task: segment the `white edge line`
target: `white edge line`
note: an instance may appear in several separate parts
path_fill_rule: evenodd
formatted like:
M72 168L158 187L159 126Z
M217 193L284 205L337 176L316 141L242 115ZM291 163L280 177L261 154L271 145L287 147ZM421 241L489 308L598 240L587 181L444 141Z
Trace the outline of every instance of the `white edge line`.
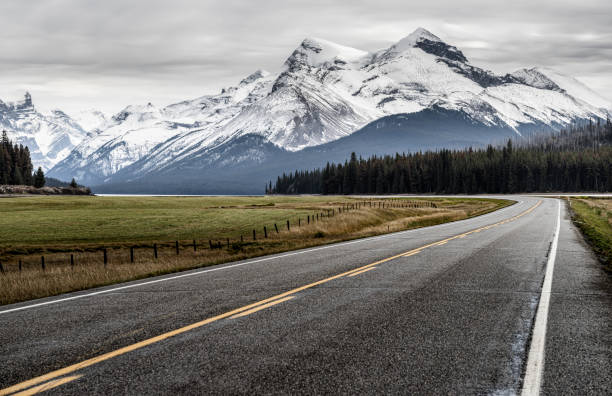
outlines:
M557 223L553 240L551 247L546 269L545 277L542 288L535 321L523 384L521 395L523 396L539 395L542 381L545 357L545 348L547 321L548 316L553 274L560 230L561 201L558 201L558 212Z
M166 281L199 275L206 273L229 269L271 260L284 258L296 255L337 247L381 239L408 233L417 232L424 228L417 228L373 237L365 238L323 246L275 256L271 256L240 263L227 265L215 268L201 270L184 274L171 276L158 279L104 290L68 297L53 300L14 308L6 310L0 311L0 315L44 306L98 295L105 294L127 289L154 284ZM510 209L515 209L522 205L525 201L520 200L514 205L486 214L497 214ZM433 226L438 228L456 224L456 221ZM481 219L484 217L480 216L472 219Z

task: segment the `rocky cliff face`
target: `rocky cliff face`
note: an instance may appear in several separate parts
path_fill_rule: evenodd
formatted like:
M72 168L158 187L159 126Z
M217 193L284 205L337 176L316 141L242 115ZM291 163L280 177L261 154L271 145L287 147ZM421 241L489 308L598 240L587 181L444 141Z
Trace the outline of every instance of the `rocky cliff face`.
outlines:
M26 92L24 100L13 103L7 103L0 101L0 129L6 130L11 140L15 143L29 147L33 164L48 169L67 157L72 150L86 137L87 133L76 121L60 110L56 110L44 115L35 108L31 95Z

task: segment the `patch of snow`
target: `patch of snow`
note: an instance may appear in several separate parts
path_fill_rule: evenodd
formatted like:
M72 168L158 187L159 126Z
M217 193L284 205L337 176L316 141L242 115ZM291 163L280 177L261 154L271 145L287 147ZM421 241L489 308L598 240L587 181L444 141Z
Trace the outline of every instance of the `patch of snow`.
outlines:
M612 110L612 103L573 77L567 76L552 69L548 68L537 68L535 69L553 81L570 95L583 101L591 105L608 110Z
M424 40L427 40L435 42L441 42L442 40L427 30L421 27L419 27L413 32L399 41L391 47L393 51L402 52L409 49L414 47L418 43Z

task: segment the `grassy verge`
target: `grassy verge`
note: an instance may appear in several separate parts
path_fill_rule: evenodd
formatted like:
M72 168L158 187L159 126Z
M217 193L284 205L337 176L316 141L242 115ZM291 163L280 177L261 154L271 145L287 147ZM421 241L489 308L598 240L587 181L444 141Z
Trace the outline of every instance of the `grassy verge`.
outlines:
M459 220L483 214L510 205L511 201L488 199L440 198L432 199L361 199L349 197L149 197L145 198L123 197L38 197L3 199L0 203L0 259L5 273L0 277L0 305L125 281L254 257ZM41 256L45 256L45 271L41 270ZM158 258L154 258L153 243L157 246ZM106 266L102 249L107 251ZM131 262L131 248L135 262ZM175 251L178 240L179 254ZM287 219L291 226L287 231ZM264 237L264 226L268 235Z
M586 239L591 245L603 264L608 273L612 273L612 199L604 198L585 197L583 198L571 198L570 201L572 210L573 220L582 232Z

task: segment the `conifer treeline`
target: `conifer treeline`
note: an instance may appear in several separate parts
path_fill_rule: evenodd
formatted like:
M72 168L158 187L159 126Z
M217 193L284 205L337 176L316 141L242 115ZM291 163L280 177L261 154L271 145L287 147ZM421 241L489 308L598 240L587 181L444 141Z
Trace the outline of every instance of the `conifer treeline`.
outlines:
M41 187L45 185L44 173L40 167L34 174L29 149L21 145L13 144L8 138L6 131L3 131L0 140L0 184L5 185L33 185L36 187Z
M380 157L374 156L367 159L359 158L353 153L350 160L342 164L327 164L326 168L309 171L297 171L291 174L279 176L274 186L267 187L268 193L294 194L307 193L340 194L437 193L508 193L564 191L612 191L612 125L609 120L570 128L554 134L544 134L515 142L509 141L502 147L489 146L485 149L445 150Z

